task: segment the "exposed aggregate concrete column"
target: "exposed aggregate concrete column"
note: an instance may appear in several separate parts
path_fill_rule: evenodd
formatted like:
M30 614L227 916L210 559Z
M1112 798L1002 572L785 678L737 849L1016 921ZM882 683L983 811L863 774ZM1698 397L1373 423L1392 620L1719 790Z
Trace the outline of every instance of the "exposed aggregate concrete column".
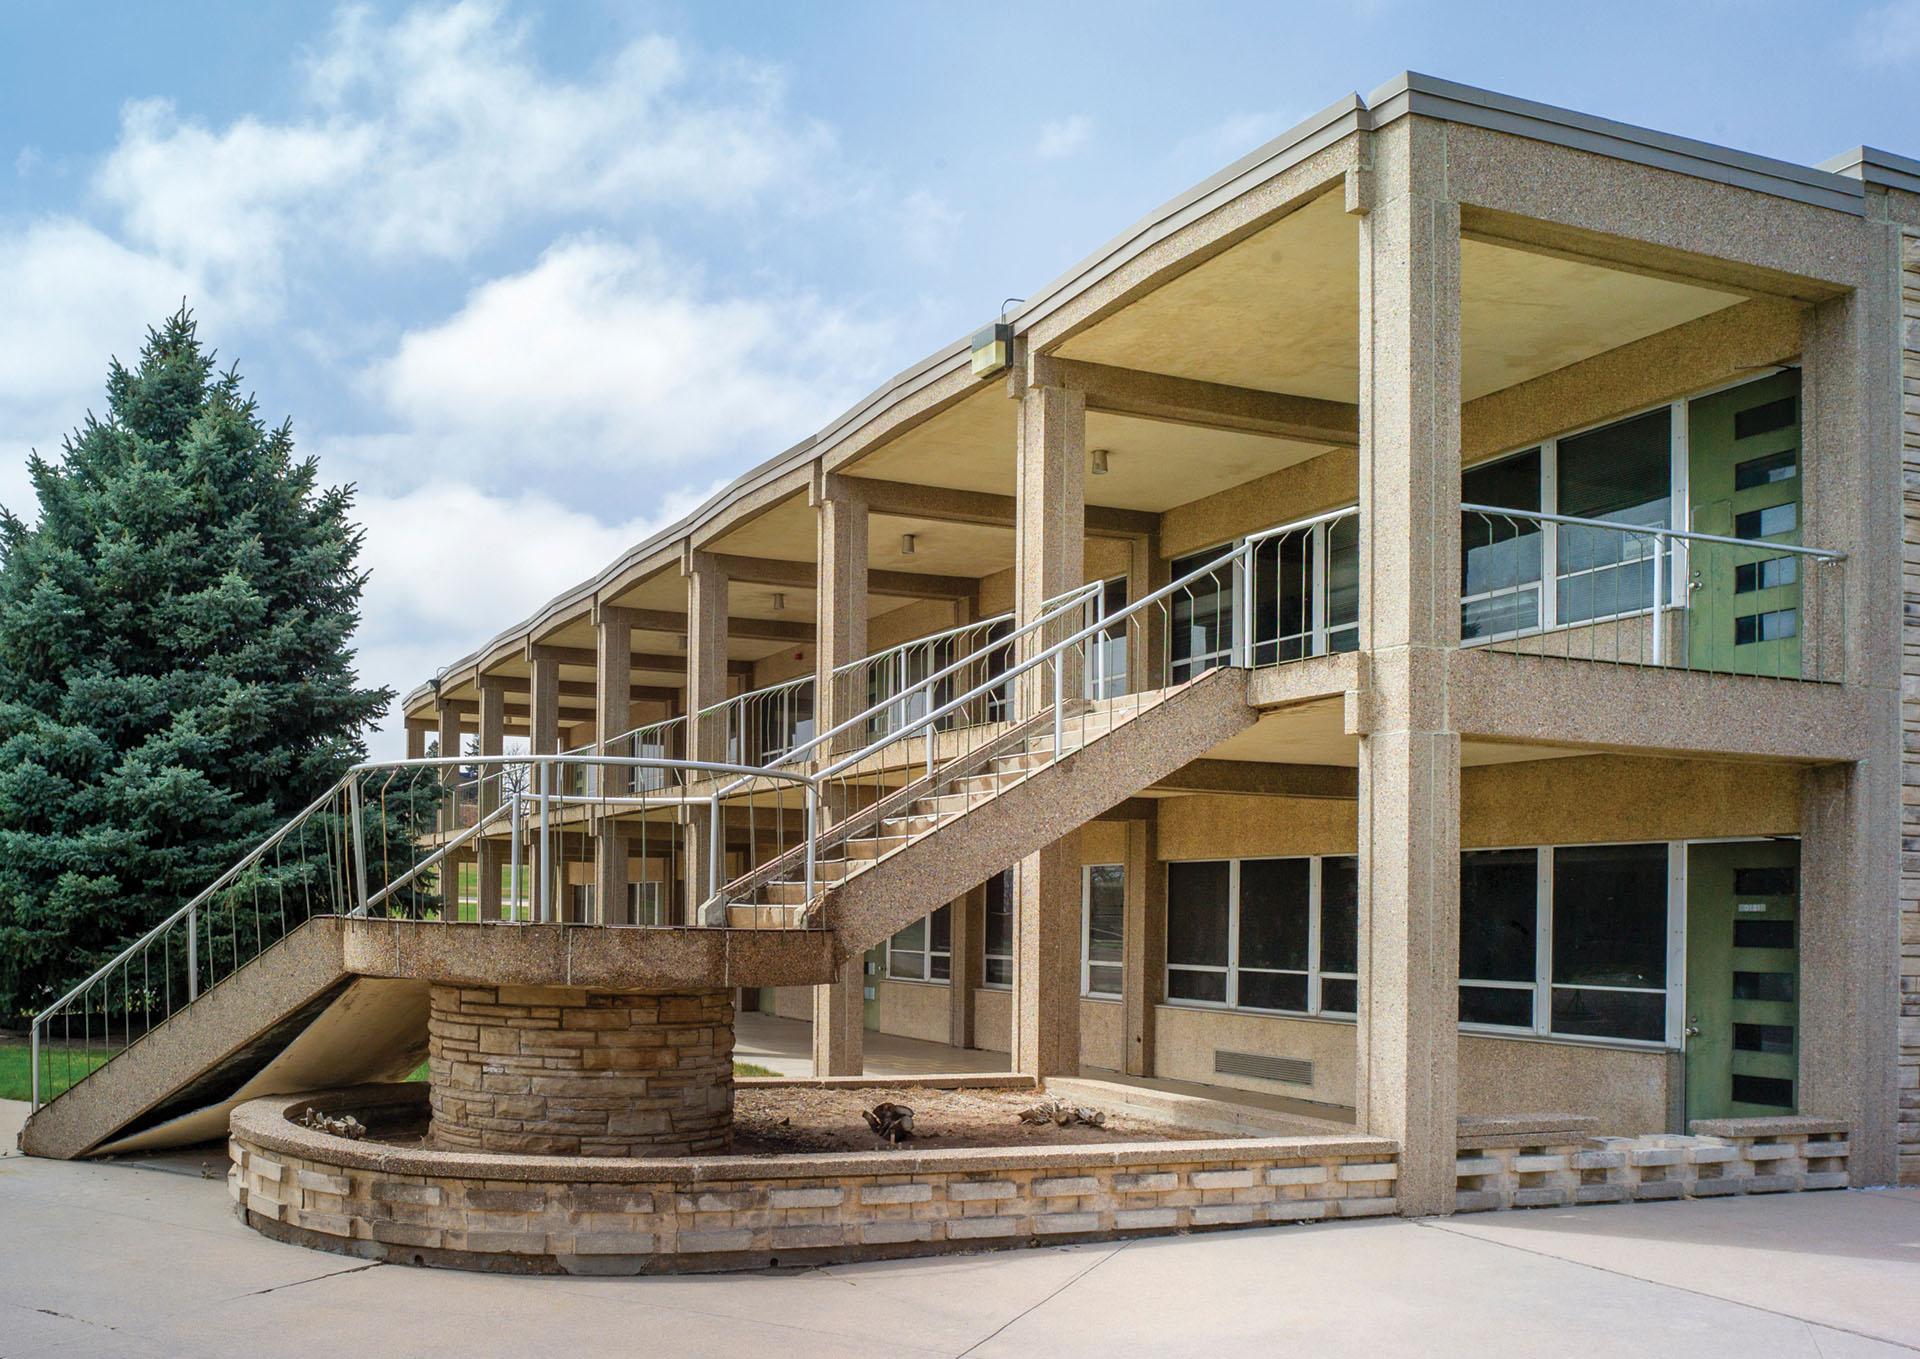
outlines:
M729 991L607 993L576 988L434 986L430 998L431 1142L441 1148L535 1155L612 1156L673 1156L723 1153L729 1145L733 1103L733 1013Z

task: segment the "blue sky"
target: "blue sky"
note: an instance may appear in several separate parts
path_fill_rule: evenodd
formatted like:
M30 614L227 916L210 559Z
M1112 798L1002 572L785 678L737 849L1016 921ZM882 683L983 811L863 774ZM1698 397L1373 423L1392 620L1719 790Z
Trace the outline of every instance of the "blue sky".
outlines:
M750 465L806 435L872 386L1058 274L1150 208L1334 100L1408 68L1809 164L1862 142L1920 155L1920 0L1813 7L1767 1L1689 5L1093 4L571 4L16 3L0 19L0 504L26 509L25 450L51 451L99 397L108 354L131 356L147 326L187 296L223 357L238 361L271 420L287 413L330 480L358 482L373 572L360 644L365 674L404 691Z

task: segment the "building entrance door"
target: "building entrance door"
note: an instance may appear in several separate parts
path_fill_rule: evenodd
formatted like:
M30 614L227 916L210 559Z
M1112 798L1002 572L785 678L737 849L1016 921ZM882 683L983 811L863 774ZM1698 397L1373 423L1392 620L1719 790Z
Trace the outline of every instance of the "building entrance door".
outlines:
M1771 839L1693 844L1688 847L1685 1099L1686 1119L1775 1116L1797 1110L1799 842Z
M1790 370L1693 400L1688 405L1689 527L1698 533L1799 544L1801 503L1800 373ZM1800 676L1801 572L1806 564L1795 556L1720 544L1694 544L1688 554L1687 651L1689 667L1724 673Z

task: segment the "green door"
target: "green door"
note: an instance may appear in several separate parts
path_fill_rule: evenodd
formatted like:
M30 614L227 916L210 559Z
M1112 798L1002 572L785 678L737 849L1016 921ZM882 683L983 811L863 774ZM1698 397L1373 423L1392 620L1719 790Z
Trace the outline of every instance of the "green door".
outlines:
M1799 846L1795 840L1692 844L1688 851L1685 1114L1692 1119L1780 1115L1797 1109L1798 1006L1797 929Z
M1800 541L1801 483L1799 371L1790 370L1690 401L1688 415L1690 528L1701 533L1796 544ZM1693 544L1689 550L1688 667L1729 673L1796 676L1800 675L1801 563L1795 556L1720 544Z

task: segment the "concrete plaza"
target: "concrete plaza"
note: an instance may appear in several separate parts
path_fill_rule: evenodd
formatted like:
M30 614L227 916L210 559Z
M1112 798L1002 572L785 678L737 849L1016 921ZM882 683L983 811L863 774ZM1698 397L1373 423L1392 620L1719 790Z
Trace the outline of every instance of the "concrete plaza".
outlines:
M353 1355L659 1354L1172 1356L1249 1354L1531 1356L1577 1349L1583 1356L1686 1355L1691 1359L1893 1355L1920 1351L1920 1189L1812 1194L1414 1220L1392 1219L722 1276L605 1280L487 1276L368 1263L268 1242L232 1218L218 1147L141 1164L0 1160L0 1356ZM0 1144L10 1148L23 1106L0 1106Z

